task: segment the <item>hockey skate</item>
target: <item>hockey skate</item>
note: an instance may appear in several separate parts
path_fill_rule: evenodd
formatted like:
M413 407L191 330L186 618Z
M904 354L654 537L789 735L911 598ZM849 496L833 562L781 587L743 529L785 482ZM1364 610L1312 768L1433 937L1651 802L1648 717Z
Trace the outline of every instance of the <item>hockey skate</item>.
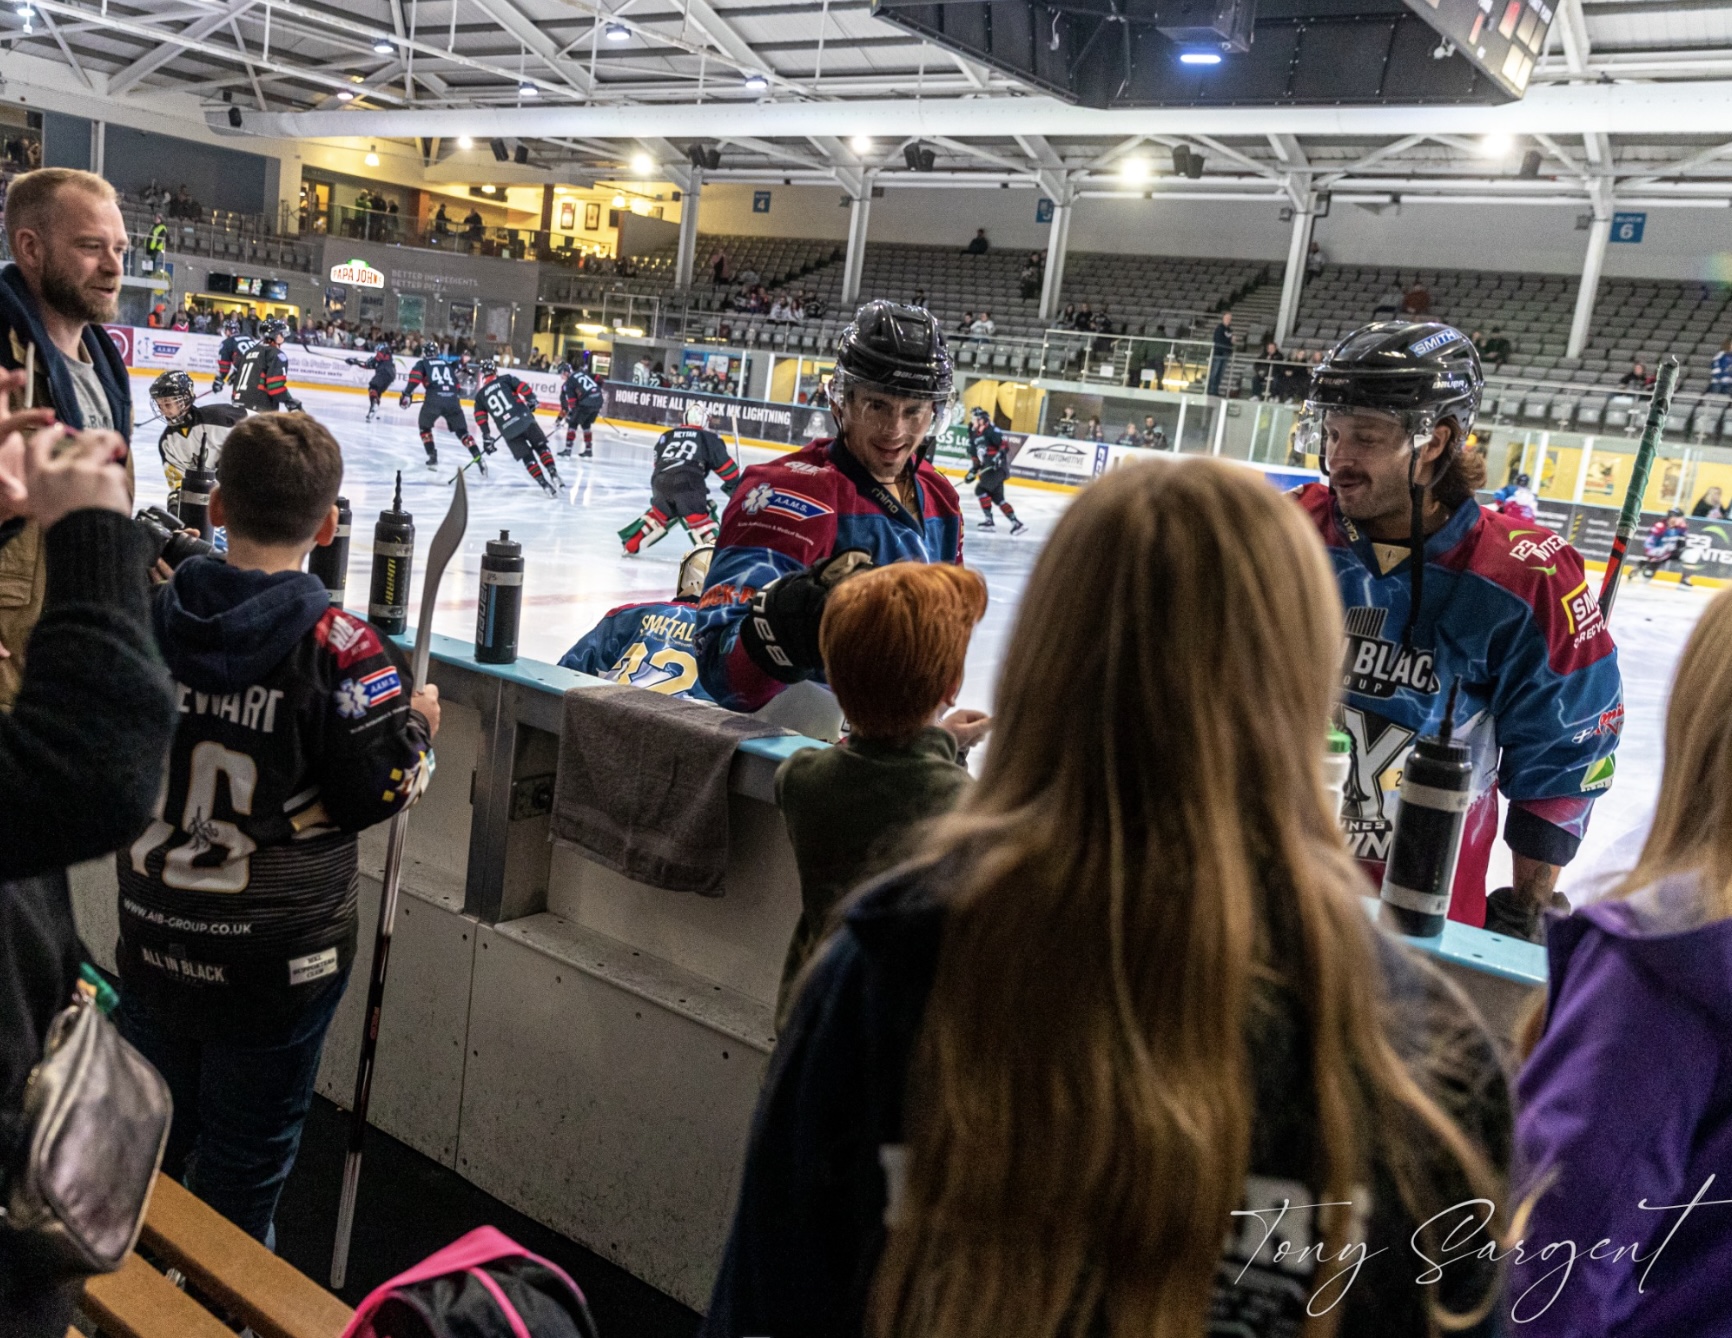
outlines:
M1013 521L1012 525L1009 532L1011 536L1015 536L1024 532L1029 527L1024 523L1018 519Z
M558 458L571 458L573 454L571 447L567 446L558 452Z
M990 515L977 523L976 528L982 531L993 531L997 528L993 519Z
M592 458L594 454L592 447L586 445L586 446L580 454L580 458Z
M365 417L365 422L369 423L374 421L377 411L377 406L370 406Z

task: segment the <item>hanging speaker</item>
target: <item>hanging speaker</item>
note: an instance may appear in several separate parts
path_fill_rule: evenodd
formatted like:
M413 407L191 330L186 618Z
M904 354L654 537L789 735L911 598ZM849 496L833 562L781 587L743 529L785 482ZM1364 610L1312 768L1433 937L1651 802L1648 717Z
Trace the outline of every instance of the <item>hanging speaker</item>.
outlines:
M1190 148L1184 144L1174 145L1171 151L1173 170L1176 175L1183 176L1188 175L1188 164L1190 156Z
M1521 178L1533 179L1539 176L1542 163L1542 153L1537 149L1530 149L1524 154L1519 174Z
M1191 180L1200 180L1204 173L1204 160L1203 156L1191 150L1187 155L1184 171L1184 175Z
M490 147L496 161L503 163L509 161L510 153L503 138L493 138L490 142Z

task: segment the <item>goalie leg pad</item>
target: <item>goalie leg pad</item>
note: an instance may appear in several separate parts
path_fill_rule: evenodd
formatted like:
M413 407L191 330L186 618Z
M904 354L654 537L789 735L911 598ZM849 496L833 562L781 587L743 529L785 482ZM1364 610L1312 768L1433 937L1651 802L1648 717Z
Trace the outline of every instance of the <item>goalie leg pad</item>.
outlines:
M635 554L652 545L665 535L668 529L668 518L653 507L641 517L618 533L627 554Z

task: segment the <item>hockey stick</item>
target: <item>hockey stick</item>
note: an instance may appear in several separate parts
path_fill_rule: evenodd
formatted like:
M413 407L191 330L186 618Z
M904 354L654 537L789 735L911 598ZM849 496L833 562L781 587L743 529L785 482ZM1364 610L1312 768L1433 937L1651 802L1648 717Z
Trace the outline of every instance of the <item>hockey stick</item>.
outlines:
M1679 365L1675 357L1666 356L1659 367L1642 438L1635 457L1631 477L1622 506L1598 600L1601 617L1608 621L1612 610L1630 539L1639 520L1649 477L1668 415L1679 374Z
M389 955L398 900L408 812L403 808L392 817L389 828L378 923L368 989L331 1269L331 1289L340 1290L345 1283L350 1241L357 1198L363 1146L380 1026ZM411 665L414 692L426 685L437 595L443 573L462 542L468 520L466 486L460 469L454 480L454 497L430 545Z

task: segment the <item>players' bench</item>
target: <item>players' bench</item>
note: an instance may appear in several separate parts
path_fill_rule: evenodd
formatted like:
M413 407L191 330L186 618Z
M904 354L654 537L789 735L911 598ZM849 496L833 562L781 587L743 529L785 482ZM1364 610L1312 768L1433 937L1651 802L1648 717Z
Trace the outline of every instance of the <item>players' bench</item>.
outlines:
M178 1287L136 1251L117 1272L89 1280L79 1309L110 1338L232 1338L233 1330L219 1315L250 1328L260 1338L337 1338L354 1314L347 1305L265 1248L170 1178L158 1175L139 1247L162 1268L174 1268L186 1277L188 1290Z

